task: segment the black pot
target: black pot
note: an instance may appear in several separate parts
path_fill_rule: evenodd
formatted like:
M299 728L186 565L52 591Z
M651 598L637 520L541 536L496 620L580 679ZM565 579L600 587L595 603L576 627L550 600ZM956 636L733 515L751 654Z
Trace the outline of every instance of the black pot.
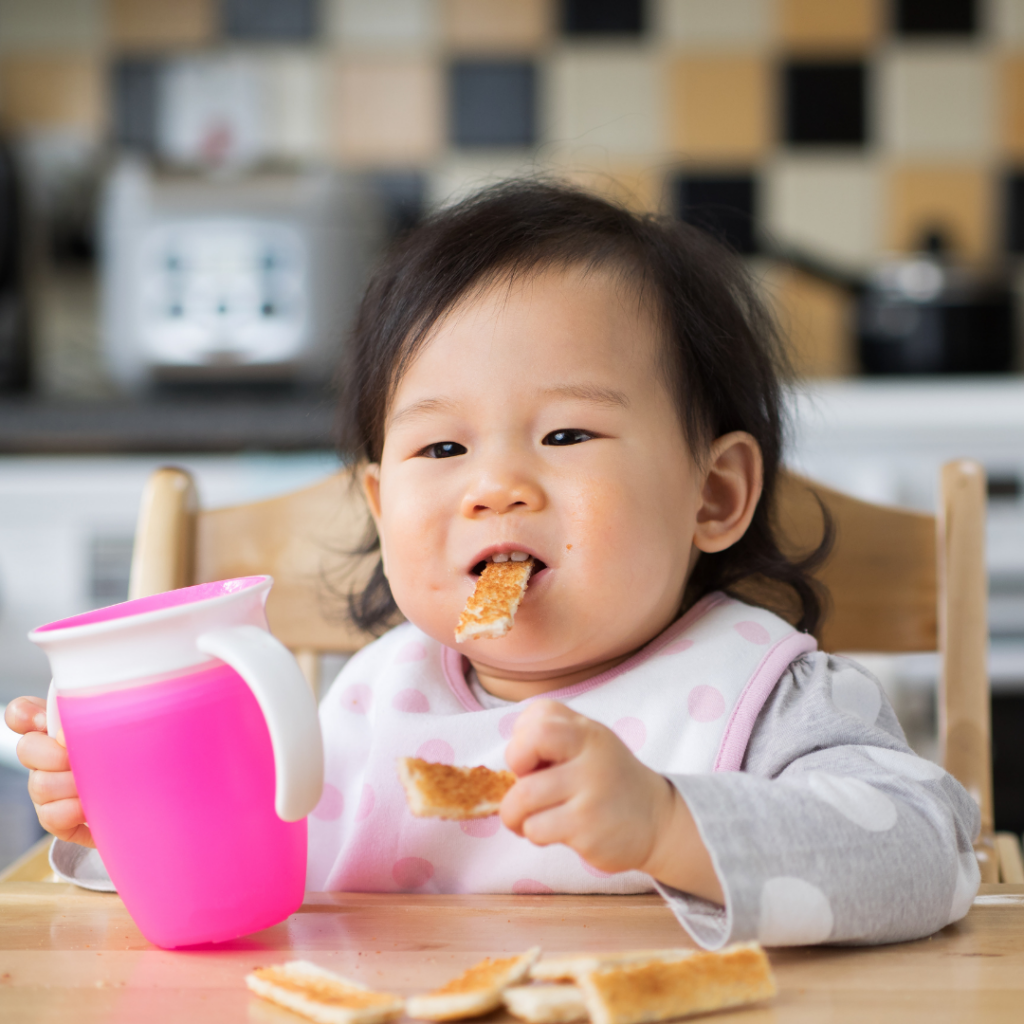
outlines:
M982 276L949 264L942 256L940 245L907 259L886 264L866 278L857 277L804 252L776 248L775 255L806 273L849 290L855 297L857 342L861 366L867 374L958 374L1007 372L1012 368L1015 333L1015 298L1007 280L999 275Z

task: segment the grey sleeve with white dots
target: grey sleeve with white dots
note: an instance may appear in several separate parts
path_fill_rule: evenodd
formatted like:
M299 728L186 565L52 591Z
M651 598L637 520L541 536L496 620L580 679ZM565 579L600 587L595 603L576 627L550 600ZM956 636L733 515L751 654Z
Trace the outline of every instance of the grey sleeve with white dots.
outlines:
M772 946L830 943L873 944L924 937L965 915L978 888L979 874L971 843L979 828L979 809L959 783L937 766L914 755L879 684L863 667L843 657L814 652L799 659L788 668L757 719L740 772L669 777L689 805L727 897L724 908L659 884L675 915L699 944L712 950L734 941L755 939Z

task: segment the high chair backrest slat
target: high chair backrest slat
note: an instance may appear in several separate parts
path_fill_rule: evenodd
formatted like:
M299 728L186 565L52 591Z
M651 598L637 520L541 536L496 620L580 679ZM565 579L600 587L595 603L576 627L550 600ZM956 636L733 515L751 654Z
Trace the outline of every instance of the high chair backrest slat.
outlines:
M864 652L939 651L942 668L939 700L940 738L946 765L982 806L982 834L977 847L984 880L997 881L997 862L992 836L991 767L984 542L985 478L978 464L959 460L943 468L938 516L866 503L786 471L780 475L776 514L786 551L799 554L815 549L822 535L821 500L837 526L833 553L816 574L831 592L830 610L818 637L824 650ZM268 603L268 618L275 635L294 651L315 689L319 652L353 652L373 638L349 622L343 593L368 578L376 556L352 556L365 539L370 519L350 472L341 472L303 490L264 501L216 510L201 510L188 472L165 467L152 475L142 501L131 575L132 597L211 580L269 572L276 581Z

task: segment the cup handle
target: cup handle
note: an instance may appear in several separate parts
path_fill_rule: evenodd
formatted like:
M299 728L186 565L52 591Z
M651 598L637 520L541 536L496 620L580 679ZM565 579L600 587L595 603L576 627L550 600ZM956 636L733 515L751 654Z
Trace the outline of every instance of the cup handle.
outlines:
M297 821L309 814L320 800L323 783L323 746L316 704L312 692L292 654L267 631L252 624L207 631L197 638L196 645L199 650L223 661L238 673L251 689L264 715L269 731L276 771L275 811L283 821Z

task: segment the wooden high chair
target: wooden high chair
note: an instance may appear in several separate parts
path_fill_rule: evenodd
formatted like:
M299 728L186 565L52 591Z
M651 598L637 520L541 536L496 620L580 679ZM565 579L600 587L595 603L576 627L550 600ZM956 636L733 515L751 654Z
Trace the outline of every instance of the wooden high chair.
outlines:
M838 537L831 556L818 575L832 593L831 609L820 636L824 650L882 652L940 651L940 734L945 765L980 803L983 829L976 847L984 881L1024 881L1017 837L993 835L987 644L987 586L984 554L985 478L979 465L961 460L943 467L939 516L868 504L785 471L779 480L778 515L788 547L795 553L815 548L823 527L816 493L834 518ZM347 568L347 587L365 581L376 559L349 557L363 539L370 520L350 473L341 472L303 490L261 502L216 510L200 510L191 476L182 469L164 468L151 475L142 499L131 572L130 596L138 597L200 582L268 572L276 579L266 610L273 633L295 652L311 685L317 689L320 653L354 652L371 638L347 621L343 598L331 597L324 584ZM16 877L32 872L29 856ZM43 851L39 877L48 872Z

